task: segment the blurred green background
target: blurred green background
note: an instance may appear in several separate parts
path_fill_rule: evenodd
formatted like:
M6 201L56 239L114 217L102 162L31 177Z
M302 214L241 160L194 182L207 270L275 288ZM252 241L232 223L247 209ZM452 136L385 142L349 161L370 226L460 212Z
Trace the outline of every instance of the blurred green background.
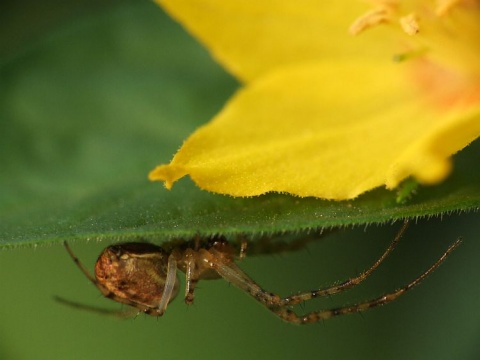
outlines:
M0 102L1 200L3 209L24 209L32 197L44 198L46 204L66 203L103 189L108 192L119 177L125 182L144 184L147 171L158 162L167 161L194 127L186 119L196 118L197 124L205 122L217 111L236 88L236 83L211 60L205 50L151 2L143 1L7 1L0 4ZM478 263L480 223L478 213L471 213L421 220L411 226L400 245L377 272L362 285L344 294L306 304L298 310L305 311L342 305L372 298L403 285L424 271L459 235L465 239L463 245L423 284L391 305L362 314L340 317L315 325L298 327L283 323L244 294L223 281L200 282L195 305L188 308L179 298L171 304L165 316L159 319L143 316L134 319L120 320L74 310L55 303L51 297L58 295L83 303L115 309L121 306L103 298L74 265L60 244L0 251L0 359L186 359L287 359L296 358L343 359L478 359L480 330ZM285 295L327 285L348 278L369 266L383 251L400 226L396 224L343 230L327 236L295 253L248 257L241 266L266 289ZM72 242L75 251L90 269L106 242ZM101 159L93 164L69 166L69 156ZM135 157L129 153L128 141L135 142ZM77 132L81 129L90 135L86 138ZM157 145L160 135L164 142ZM152 152L157 147L163 151Z
M338 317L318 324L300 327L283 323L245 294L221 280L200 282L194 306L187 307L180 298L171 303L165 315L159 319L142 315L132 319L121 320L68 308L54 302L52 296L57 295L86 304L118 310L120 305L103 298L74 265L62 246L14 249L0 252L0 283L2 288L0 303L0 359L7 359L214 359L373 359L479 359L480 315L478 309L480 294L478 254L480 250L478 214L471 214L430 221L411 226L401 243L391 256L365 283L347 293L305 304L304 311L341 305L371 298L407 283L427 268L458 235L463 235L464 243L448 260L421 285L391 304L357 315ZM267 289L286 295L295 292L328 285L357 273L372 263L389 243L398 227L373 227L342 231L324 238L295 253L248 257L240 266ZM90 270L105 243L91 242L87 244L76 242L71 245Z

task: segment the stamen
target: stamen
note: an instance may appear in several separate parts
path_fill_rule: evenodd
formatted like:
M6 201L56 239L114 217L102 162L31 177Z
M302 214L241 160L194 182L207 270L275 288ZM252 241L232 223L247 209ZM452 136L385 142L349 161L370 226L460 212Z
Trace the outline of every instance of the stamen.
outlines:
M400 24L403 31L409 35L414 35L418 33L419 31L419 26L418 19L415 13L411 13L410 15L404 16L399 19Z
M368 11L368 12L356 19L349 29L350 34L357 35L367 29L382 23L390 22L391 18L391 10L388 6L384 6L379 8Z

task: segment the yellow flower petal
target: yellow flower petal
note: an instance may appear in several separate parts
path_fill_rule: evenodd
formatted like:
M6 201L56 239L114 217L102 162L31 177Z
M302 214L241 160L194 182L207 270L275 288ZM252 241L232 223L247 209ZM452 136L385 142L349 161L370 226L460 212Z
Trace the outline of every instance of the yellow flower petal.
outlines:
M259 2L204 0L156 0L200 39L232 73L250 85L237 94L215 119L190 137L169 165L160 166L150 173L150 180L164 180L168 188L180 178L188 174L203 189L238 196L249 196L274 191L339 200L349 199L378 186L394 187L409 175L427 183L442 181L451 169L450 157L480 135L480 80L478 47L480 3L470 0L444 2L375 0L373 9L361 8L360 2L321 3L314 0L301 0L295 3L277 0ZM387 59L396 53L405 64L390 63ZM396 35L389 38L381 25L387 23ZM362 36L354 38L347 35L347 29Z
M269 71L281 66L316 61L322 58L346 58L379 55L387 59L392 56L393 43L385 41L385 32L379 31L357 38L350 36L348 32L349 27L358 15L364 12L369 7L360 1L349 1L347 6L338 6L328 2L315 0L300 0L296 1L274 0L249 1L243 0L156 0L170 15L181 23L207 47L218 61L231 73L244 82L250 81ZM382 48L365 45L373 41L382 41Z
M450 172L452 165L450 156L460 150L480 136L480 109L478 107L462 113L452 114L447 118L439 121L425 139L421 139L412 145L398 158L396 163L388 174L386 186L392 188L396 187L403 178L411 174L417 177L418 180L424 183L433 184L442 180Z
M251 196L273 191L338 200L349 199L381 185L393 187L410 174L422 181L438 182L448 174L450 166L449 156L475 139L480 133L480 107L470 107L468 112L454 106L440 111L428 104L436 95L434 91L427 97L421 97L406 74L406 64L363 62L357 60L332 63L315 62L309 65L285 67L251 84L237 94L212 122L201 128L188 139L169 165L159 166L150 173L149 179L165 181L168 188L172 183L187 174L203 189L235 196Z

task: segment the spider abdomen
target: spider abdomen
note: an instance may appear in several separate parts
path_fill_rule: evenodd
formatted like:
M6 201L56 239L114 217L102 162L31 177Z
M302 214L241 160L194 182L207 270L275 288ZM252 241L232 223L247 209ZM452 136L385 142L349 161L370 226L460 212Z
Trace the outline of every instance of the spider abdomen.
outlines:
M152 244L144 243L125 243L107 247L100 255L95 266L95 275L99 284L104 287L119 299L123 299L128 304L133 303L144 306L148 308L155 308L161 300L164 291L168 257L161 248ZM176 281L174 295L178 292L178 281Z

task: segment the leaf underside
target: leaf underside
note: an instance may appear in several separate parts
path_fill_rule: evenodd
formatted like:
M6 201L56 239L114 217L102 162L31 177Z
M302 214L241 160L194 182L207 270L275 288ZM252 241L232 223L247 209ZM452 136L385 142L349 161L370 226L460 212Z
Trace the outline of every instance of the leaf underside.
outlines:
M0 247L43 244L75 239L136 240L142 239L159 243L170 238L186 238L216 234L257 236L263 234L290 232L329 227L385 222L460 211L477 210L480 203L480 142L474 143L455 157L454 172L444 183L433 187L419 187L402 201L397 201L397 192L377 189L351 201L336 202L278 194L270 194L254 198L233 198L201 191L188 179L180 180L170 192L159 184L147 182L147 173L158 163L167 162L182 142L195 128L209 120L239 86L209 58L208 54L152 3L119 5L99 15L88 17L65 26L2 64L0 98L1 173L0 178Z

